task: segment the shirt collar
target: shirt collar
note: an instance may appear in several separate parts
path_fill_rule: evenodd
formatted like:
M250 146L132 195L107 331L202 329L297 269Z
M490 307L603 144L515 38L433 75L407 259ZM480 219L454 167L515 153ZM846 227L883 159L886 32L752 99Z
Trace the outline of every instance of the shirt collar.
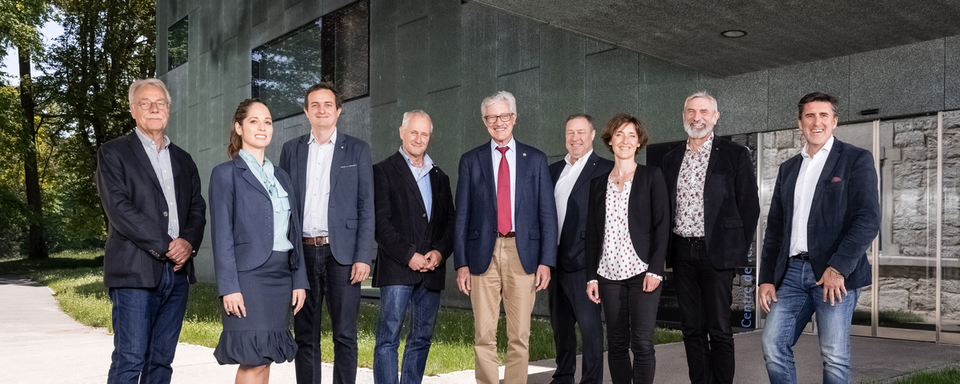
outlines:
M835 136L831 136L831 137L825 144L816 154L817 155L824 153L829 153L832 149L835 140ZM801 152L801 156L806 159L812 158L808 153L808 144L805 144Z
M512 136L511 139L507 144L506 147L507 147L511 150L516 151L516 144L515 140ZM501 147L492 139L491 138L490 144L493 151L498 151L497 147Z
M593 149L591 149L591 150L577 160L578 164L581 160L587 159L592 155L593 151ZM571 158L569 152L564 158L566 164L570 165L571 166L576 166L576 164L570 162Z
M411 159L408 154L407 155L402 146L401 145L399 152L406 161L408 166L416 168L427 169L432 169L434 164L432 160L428 154L424 153L423 158L424 156L423 163L423 167L417 167L412 163Z
M704 154L704 150L710 150L712 147L712 142L714 138L714 132L711 132L709 138L707 139L696 153L700 154ZM688 151L692 151L689 144L690 140L689 137L686 142L686 150Z
M335 127L333 132L328 142L326 143L321 144L318 142L313 134L312 129L309 135L308 145L313 143L317 143L321 145L329 143L332 144L336 144L336 142L338 131L336 127Z
M144 134L139 128L135 128L136 133L141 142L145 147L149 147L155 150L156 146L156 142ZM167 135L164 135L163 149L166 149L171 143Z

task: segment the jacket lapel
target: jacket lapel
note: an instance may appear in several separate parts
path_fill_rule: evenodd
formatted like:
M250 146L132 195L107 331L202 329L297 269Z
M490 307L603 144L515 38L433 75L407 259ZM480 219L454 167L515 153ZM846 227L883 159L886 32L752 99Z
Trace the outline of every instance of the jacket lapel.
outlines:
M338 132L337 135L337 141L333 144L335 144L331 165L330 174L330 188L331 194L335 188L338 180L341 167L344 163L346 156L345 149L348 144L349 138L345 135Z
M260 182L249 168L245 160L243 160L239 155L234 157L233 161L236 167L241 169L243 178L252 186L266 197L269 199L270 197L268 193L261 182Z
M493 175L493 172L491 148L489 140L485 145L481 146L477 154L478 159L482 174L489 187L489 191L495 203L496 203L496 180Z
M309 145L308 145L312 132L309 132L305 135L301 136L301 137L296 148L296 163L297 165L290 176L298 181L297 185L298 187L297 191L296 191L298 199L303 205L306 200L305 197L306 182L308 167L309 149Z
M712 175L713 175L713 171L720 156L720 147L718 137L714 136L710 156L708 160L708 164L704 181L704 186L708 186Z
M153 182L158 191L163 192L151 162L146 153L142 143L137 135L135 131L128 134L127 139L128 144L135 157L136 157L143 168L147 171L146 173Z
M515 170L511 169L510 172L516 172L514 179L515 184L514 189L514 199L517 200L513 202L514 212L514 216L520 210L515 207L521 206L521 198L524 194L516 192L518 191L524 191L526 182L531 180L533 178L526 177L531 167L526 160L527 153L526 152L528 147L516 141Z
M415 196L418 203L422 211L425 213L426 209L423 202L423 198L418 185L411 172L409 166L403 156L399 152L391 156L391 162L400 176L404 181L411 193Z
M578 189L584 186L587 182L593 178L593 174L597 167L599 159L598 155L594 152L586 159L581 159L578 161L587 161L582 170L571 191L570 195L573 196ZM562 171L563 167L560 168Z
M830 181L831 175L834 175L834 170L837 165L845 144L836 139L834 139L833 147L829 153L820 175L818 179L813 198L811 202L811 211L814 207L818 207L825 187Z

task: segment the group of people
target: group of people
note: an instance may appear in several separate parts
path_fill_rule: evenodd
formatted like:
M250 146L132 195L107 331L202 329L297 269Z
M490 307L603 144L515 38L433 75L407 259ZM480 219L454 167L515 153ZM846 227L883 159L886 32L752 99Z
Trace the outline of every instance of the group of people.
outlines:
M220 364L238 364L237 383L267 383L272 362L295 361L297 383L320 383L320 319L324 300L331 318L335 383L355 383L357 370L357 323L361 283L371 272L381 295L373 369L376 383L419 383L423 376L451 253L460 291L469 296L474 314L476 381L498 384L497 327L502 303L508 325L504 383L526 383L529 354L530 321L537 291L547 289L557 357L554 383L575 382L578 327L582 337L581 383L603 382L603 310L606 326L609 371L614 383L653 383L655 375L654 328L665 268L673 268L691 383L731 383L736 369L731 324L732 284L736 267L745 263L760 212L756 178L748 149L713 134L719 115L716 99L703 91L686 98L682 114L687 144L665 155L662 168L637 164L636 157L651 137L637 117L620 113L606 123L600 136L615 160L606 160L592 150L596 133L590 114L573 114L565 122L565 159L548 166L546 154L513 138L517 112L515 96L503 90L482 100L479 111L491 139L460 158L455 197L447 174L426 154L434 124L423 110L405 112L399 130L401 145L396 153L373 165L368 143L337 130L343 102L333 84L319 82L306 90L303 107L311 131L284 143L277 165L264 156L274 132L269 107L257 98L239 104L229 128L228 161L213 168L209 183L211 237L218 293L222 300L223 331L214 355ZM798 126L807 143L801 154L782 164L768 218L761 259L758 299L768 315L763 337L764 357L772 383L796 383L792 348L811 315L816 312L826 383L849 382L849 326L860 288L871 281L865 251L879 229L877 179L871 153L834 139L837 99L813 92L799 102ZM171 99L161 80L135 80L129 91L130 112L138 126L133 133L104 144L98 153L97 186L109 222L103 277L113 304L114 349L108 383L167 383L186 306L188 284L194 282L193 261L207 221L197 168L190 156L165 136ZM410 325L401 363L398 358L401 328L409 311Z

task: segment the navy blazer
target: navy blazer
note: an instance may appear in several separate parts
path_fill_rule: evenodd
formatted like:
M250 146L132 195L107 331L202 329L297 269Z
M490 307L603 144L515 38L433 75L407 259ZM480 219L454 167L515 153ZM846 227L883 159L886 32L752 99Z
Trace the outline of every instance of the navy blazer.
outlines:
M641 260L649 265L647 272L662 276L670 237L669 206L666 186L660 168L638 165L633 178L628 206L628 226L633 247ZM591 180L590 194L587 217L585 251L587 262L587 280L597 280L599 264L603 252L602 247L605 227L608 175L604 175Z
M357 262L372 264L376 246L374 238L375 218L372 163L369 146L366 142L338 131L330 172L330 194L328 206L328 230L331 250L337 262L343 265L351 265ZM303 224L309 143L311 132L290 140L283 145L279 166L290 175L299 208L299 223Z
M432 197L431 216L428 221L426 209L419 187L406 161L400 153L396 153L374 166L376 210L376 240L378 244L378 257L373 274L373 286L378 287L389 285L408 285L420 283L431 290L442 290L445 286L445 264L453 249L455 211L449 177L436 165L429 172ZM439 266L432 271L422 273L409 268L409 262L415 253L425 254L433 250L438 251L442 258Z
M754 238L760 212L758 190L753 164L747 148L715 135L708 163L703 193L704 215L704 233L707 254L713 267L719 269L732 269L746 264L750 246ZM670 201L671 231L676 224L676 204L679 173L687 146L684 145L669 152L663 158L663 168ZM667 265L672 265L672 254L668 254Z
M98 164L95 177L97 188L108 223L104 263L104 283L106 287L153 288L159 284L164 263L170 260L165 256L172 239L168 234L168 205L153 167L137 134L134 130L126 135L112 140L101 146L98 152ZM168 147L176 192L177 212L180 224L179 236L191 244L195 255L201 244L206 223L205 214L206 206L201 193L201 183L197 168L190 155L175 144ZM196 282L192 257L184 266L190 283Z
M211 174L208 196L210 197L211 233L214 263L219 296L241 292L238 276L238 272L253 270L262 265L270 258L274 244L274 216L272 203L268 192L240 156L235 156L233 160L225 162L215 167ZM301 227L297 218L299 209L291 190L290 177L281 169L274 166L274 174L278 183L287 191L291 210L291 218L288 230L288 238L294 246L289 258L293 289L309 289L302 249Z
M588 200L590 187L589 181L597 177L609 175L614 165L613 161L605 159L592 152L588 158L578 160L587 162L574 184L568 199L564 221L561 228L557 256L557 267L569 272L577 271L586 267L584 252L586 232L586 223ZM561 160L550 165L549 169L552 182L555 186L566 165L566 160Z
M835 267L845 278L845 287L849 290L869 285L872 281L872 272L866 254L866 250L878 234L880 226L880 212L877 174L872 154L867 150L847 144L835 139L816 186L808 218L808 252L816 280L820 279L827 267ZM790 253L795 189L803 157L798 154L783 163L780 167L769 212L762 252L759 276L759 284L772 283L778 288L785 274Z
M460 159L456 197L456 218L454 242L455 265L457 269L468 265L471 274L478 275L484 273L490 265L497 236L497 214L496 185L492 166L491 141L487 142L465 153ZM544 152L516 141L516 168L515 185L514 221L518 254L525 272L530 275L537 271L538 265L555 266L556 258L558 227L553 190Z

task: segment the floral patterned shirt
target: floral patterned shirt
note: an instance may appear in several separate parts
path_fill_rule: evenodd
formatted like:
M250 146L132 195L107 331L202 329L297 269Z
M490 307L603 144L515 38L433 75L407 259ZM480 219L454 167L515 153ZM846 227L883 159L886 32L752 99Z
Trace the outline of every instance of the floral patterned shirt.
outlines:
M704 226L704 201L703 197L706 174L714 136L712 132L711 135L698 151L691 150L688 143L685 151L677 182L676 215L674 233L684 237L705 237Z
M628 221L628 204L630 196L632 181L624 182L623 191L618 190L614 182L608 178L605 204L606 210L601 259L599 263L598 274L603 277L610 280L624 280L642 273L648 269L648 265L641 260L635 249L630 235Z

